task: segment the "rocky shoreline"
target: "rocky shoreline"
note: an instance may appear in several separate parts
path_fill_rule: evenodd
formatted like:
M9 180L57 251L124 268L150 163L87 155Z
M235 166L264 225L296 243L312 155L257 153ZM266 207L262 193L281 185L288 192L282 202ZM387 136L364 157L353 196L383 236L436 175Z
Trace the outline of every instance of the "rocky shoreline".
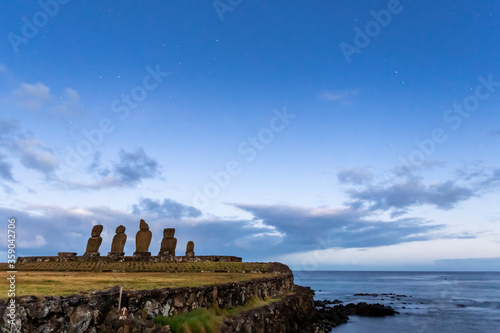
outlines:
M315 309L314 321L307 331L304 333L327 333L339 325L347 323L349 319L349 315L367 316L372 317L392 316L398 313L392 307L383 305L378 303L372 304L368 304L364 302L360 302L356 304L352 303L346 305L340 304L344 302L337 300L332 301L326 300L321 301L314 301Z

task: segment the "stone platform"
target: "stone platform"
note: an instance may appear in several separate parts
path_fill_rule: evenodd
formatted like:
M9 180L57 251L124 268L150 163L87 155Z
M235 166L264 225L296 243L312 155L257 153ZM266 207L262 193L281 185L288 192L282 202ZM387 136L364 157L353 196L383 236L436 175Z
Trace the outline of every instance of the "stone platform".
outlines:
M34 262L69 262L73 261L88 262L165 262L242 262L242 258L234 256L187 256L139 256L100 256L96 255L90 256L78 256L74 253L68 253L61 253L57 256L42 256L22 257L18 257L17 262L18 264Z

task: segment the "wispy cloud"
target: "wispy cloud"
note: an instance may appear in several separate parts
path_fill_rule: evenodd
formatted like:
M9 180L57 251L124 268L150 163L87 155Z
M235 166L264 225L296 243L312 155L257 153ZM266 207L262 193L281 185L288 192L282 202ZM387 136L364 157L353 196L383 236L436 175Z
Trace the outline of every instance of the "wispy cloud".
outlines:
M100 224L104 226L104 230L101 236L103 240L100 251L105 253L110 247L115 228L120 224L126 226L126 233L129 237L125 249L126 254L132 254L135 250L133 239L135 234L139 229L139 219L144 218L148 223L153 234L153 238L150 248L151 252L158 251L163 237L163 229L169 227L176 228L176 236L178 240L178 251L182 253L188 240L194 241L196 246L195 250L199 254L216 254L245 255L247 260L254 260L265 257L270 249L275 248L280 241L280 237L265 234L264 230L248 220L227 219L219 217L214 217L202 219L197 218L193 220L187 215L198 215L194 210L187 214L184 209L182 219L178 219L173 216L159 217L154 207L151 211L141 211L140 215L104 207L92 207L86 208L64 207L26 203L25 207L14 209L0 206L0 215L14 217L23 223L18 226L17 232L21 235L39 235L44 238L39 237L34 239L36 247L20 247L20 255L52 255L61 251L69 251L83 253L93 225ZM182 203L176 203L187 208ZM5 241L0 240L0 244Z
M74 101L78 101L80 98L80 97L77 91L71 88L67 87L66 89L65 87L65 96L70 99Z
M28 110L39 110L43 106L47 104L51 99L50 92L50 88L39 81L38 83L33 84L21 83L19 88L13 91L13 96L18 106Z
M475 192L469 188L457 185L453 181L449 181L429 185L425 185L420 179L412 178L388 186L378 185L371 185L361 190L352 189L348 191L348 195L353 199L355 204L366 203L371 210L384 210L395 209L401 212L412 206L424 205L425 204L432 205L441 209L450 209L460 202L475 196Z
M360 185L372 180L373 176L372 172L370 170L361 168L351 168L349 169L343 169L337 173L337 177L340 183L348 183L356 185Z
M148 179L155 178L160 175L159 166L157 161L147 156L142 148L139 148L134 151L128 152L122 149L119 154L119 161L114 166L113 170L115 175L125 184L130 185L134 185L144 179Z
M320 243L324 247L339 247L343 248L358 247L369 247L395 244L418 240L427 240L436 237L433 233L445 226L428 223L418 218L409 218L390 221L370 219L370 212L346 208L338 209L300 207L276 205L266 205L234 204L234 206L250 213L257 219L262 220L265 225L271 226L284 235L284 244L282 244L284 252L292 252L299 248L303 251L311 250Z
M0 119L0 142L3 148L10 153L9 157L16 157L25 168L35 170L44 174L47 178L51 178L54 172L59 166L59 162L57 157L51 149L47 147L41 142L31 133L23 133L20 128L17 122L13 120ZM9 167L10 163L6 164L4 159L4 175L9 175Z
M496 130L494 130L489 133L491 137L492 136L500 136L500 129Z
M160 164L154 159L146 155L144 148L138 148L133 151L120 150L118 161L112 163L111 167L101 167L101 154L96 152L91 163L86 169L90 174L97 177L96 181L85 182L80 180L76 181L66 179L62 180L62 184L68 189L77 190L98 190L116 187L131 187L139 184L145 179L153 179L161 177Z
M44 247L47 243L47 241L44 236L36 234L34 240L23 240L18 243L19 247L29 249L33 249L40 248Z
M52 174L59 166L59 161L51 149L46 147L37 139L33 137L23 137L16 142L17 151L20 156L21 163L27 168L39 171L48 176Z
M12 164L6 161L6 159L4 155L0 152L0 179L10 182L14 182L14 180L12 172Z
M184 205L171 199L165 198L162 203L160 200L156 200L148 198L140 198L139 203L133 206L133 214L141 214L145 213L150 214L154 214L159 217L168 218L179 219L187 217L188 218L196 218L201 216L202 212L194 207L190 206Z
M346 89L344 90L328 91L324 91L320 93L319 98L322 100L330 102L338 102L343 104L348 105L352 104L352 98L358 95L361 92L357 89L352 89L350 90Z
M71 88L67 87L61 97L58 102L51 105L48 112L54 116L61 116L65 118L72 117L76 117L81 115L83 108L81 104L80 97L77 91Z
M494 190L500 187L500 169L487 168L483 166L474 166L476 167L456 169L454 178L438 182L426 183L423 177L418 175L418 170L408 170L404 171L397 169L387 173L387 177L381 181L374 178L369 179L361 177L362 183L355 177L364 170L355 172L342 170L338 173L339 180L356 185L363 185L362 187L350 188L345 192L351 200L348 204L354 208L364 208L374 211L391 211L392 216L404 214L412 207L427 205L446 210L452 209L462 202L474 197L479 197L487 191Z
M12 91L10 95L11 99L10 103L24 110L33 111L49 116L61 117L66 118L79 116L82 112L82 106L79 93L74 89L67 87L59 94L56 96L46 84L39 82L32 84L21 82L18 88Z

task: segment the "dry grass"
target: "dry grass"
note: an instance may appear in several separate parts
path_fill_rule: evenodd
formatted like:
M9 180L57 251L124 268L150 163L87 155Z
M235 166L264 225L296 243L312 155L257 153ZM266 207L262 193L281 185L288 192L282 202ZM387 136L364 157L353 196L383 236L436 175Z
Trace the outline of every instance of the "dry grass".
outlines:
M106 290L116 285L122 286L126 290L149 290L159 288L198 287L204 285L211 285L228 283L272 276L275 274L257 273L177 273L155 272L116 273L108 272L54 272L32 271L18 271L16 275L16 296L28 295L43 296L53 295L64 296L81 293L86 294L90 293L95 290ZM0 286L0 298L6 298L8 291L8 284L3 282ZM0 279L5 282L8 274L4 271L0 273Z

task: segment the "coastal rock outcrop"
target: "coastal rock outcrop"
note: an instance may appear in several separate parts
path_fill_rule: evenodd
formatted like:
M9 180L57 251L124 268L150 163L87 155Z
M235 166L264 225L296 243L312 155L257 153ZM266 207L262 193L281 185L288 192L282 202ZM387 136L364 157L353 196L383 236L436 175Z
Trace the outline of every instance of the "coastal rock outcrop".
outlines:
M338 304L340 301L337 300L333 301L326 300L322 301L315 301L315 315L313 323L305 332L308 333L326 333L331 331L331 329L339 325L347 323L349 319L349 315L367 316L376 317L392 315L399 313L391 307L380 304L369 304L362 302L356 304L350 303L346 305ZM328 306L333 304L337 304L335 306Z

